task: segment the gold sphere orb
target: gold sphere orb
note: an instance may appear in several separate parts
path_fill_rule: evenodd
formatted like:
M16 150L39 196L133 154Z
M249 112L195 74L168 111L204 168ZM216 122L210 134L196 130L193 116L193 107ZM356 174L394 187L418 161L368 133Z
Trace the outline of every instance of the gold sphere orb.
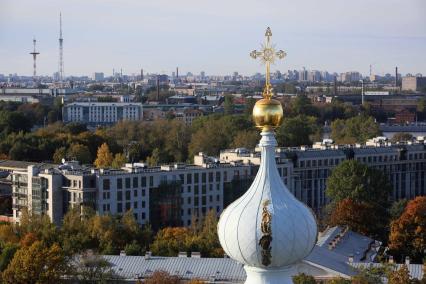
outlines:
M282 123L283 115L283 111L281 103L278 101L273 99L263 98L265 99L258 100L255 105L253 109L253 119L256 125L256 127L261 129L264 131L269 131L274 129L278 127Z

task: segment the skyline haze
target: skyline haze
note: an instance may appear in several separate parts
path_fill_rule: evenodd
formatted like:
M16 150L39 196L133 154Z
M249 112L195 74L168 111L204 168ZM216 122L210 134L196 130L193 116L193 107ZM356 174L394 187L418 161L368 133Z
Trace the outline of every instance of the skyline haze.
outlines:
M259 48L261 42L258 35L263 33L267 26L271 26L274 43L289 55L271 68L282 71L305 68L335 72L358 71L365 75L369 74L369 64L373 65L373 74L393 73L396 65L402 74L411 73L426 73L426 16L426 2L419 0L378 0L373 2L365 0L354 2L331 0L323 1L307 0L295 2L291 1L226 1L222 0L203 2L190 0L177 3L164 0L152 2L123 0L57 1L3 0L0 7L0 73L32 75L32 57L28 54L32 49L32 38L37 38L37 48L40 53L37 58L37 74L50 75L58 71L59 47L59 13L62 11L64 47L64 75L89 75L96 71L111 75L114 67L117 72L122 68L125 74L139 73L141 68L150 73L161 72L171 74L178 65L181 75L190 71L197 75L202 71L213 75L230 74L235 71L245 75L250 75L264 70L259 63L249 58L249 51Z

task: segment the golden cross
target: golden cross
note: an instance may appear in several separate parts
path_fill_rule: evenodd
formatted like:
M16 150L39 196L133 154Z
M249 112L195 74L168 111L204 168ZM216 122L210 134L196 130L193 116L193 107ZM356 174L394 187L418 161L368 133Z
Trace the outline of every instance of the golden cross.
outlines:
M282 50L275 51L274 45L271 42L272 33L270 28L268 27L265 33L265 43L261 47L261 51L253 50L250 54L251 57L255 59L259 57L262 63L266 65L266 78L265 87L263 93L263 98L271 99L272 95L272 87L270 81L270 65L274 63L276 58L281 59L285 57L286 53Z

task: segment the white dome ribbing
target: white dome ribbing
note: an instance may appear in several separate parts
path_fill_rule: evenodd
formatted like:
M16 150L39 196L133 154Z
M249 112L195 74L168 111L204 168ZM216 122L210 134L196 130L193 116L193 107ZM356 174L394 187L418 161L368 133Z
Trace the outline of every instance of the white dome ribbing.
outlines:
M218 226L219 240L226 253L232 258L244 264L248 275L246 283L292 283L290 277L283 277L287 274L291 274L291 266L299 262L310 253L315 244L317 236L317 226L316 221L310 209L294 197L284 184L278 172L275 159L275 148L277 144L273 132L261 132L262 138L260 142L261 152L261 164L254 181L246 193L227 207L221 215ZM281 281L280 277L288 278ZM263 274L260 278L258 274Z

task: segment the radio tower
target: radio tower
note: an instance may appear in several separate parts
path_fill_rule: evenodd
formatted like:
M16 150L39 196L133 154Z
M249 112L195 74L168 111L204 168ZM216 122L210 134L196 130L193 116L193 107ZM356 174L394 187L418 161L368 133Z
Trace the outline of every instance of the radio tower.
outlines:
M37 55L41 54L40 53L36 51L36 40L34 37L33 42L33 52L29 53L32 55L33 55L33 78L34 82L35 82L37 78L36 79L37 74L36 69L36 59Z
M60 26L59 43L59 81L62 82L63 80L64 65L63 60L63 46L62 29L62 21L61 12L60 14Z

